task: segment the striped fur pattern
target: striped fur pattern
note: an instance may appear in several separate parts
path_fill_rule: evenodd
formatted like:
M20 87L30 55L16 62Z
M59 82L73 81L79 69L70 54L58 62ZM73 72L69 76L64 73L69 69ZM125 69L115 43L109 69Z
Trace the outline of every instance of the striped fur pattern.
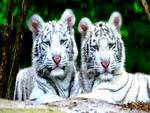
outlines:
M82 54L82 61L81 70L79 74L79 81L84 94L79 95L79 97L94 98L104 100L111 103L118 104L124 104L133 101L133 102L140 101L150 101L149 94L150 89L149 91L150 86L149 82L150 77L144 74L140 74L140 73L133 74L126 72L124 68L125 56L124 44L120 34L120 28L122 24L122 18L119 12L113 12L108 22L105 22L101 21L94 24L92 24L90 20L87 18L82 18L79 24L78 29L82 36L82 48L81 46Z
M30 96L30 100L34 103L42 103L51 102L63 99L77 95L78 89L80 87L74 87L76 83L76 79L77 79L75 75L76 73L76 68L75 61L78 54L77 48L74 37L74 30L73 26L75 22L75 17L71 9L66 9L63 14L60 20L59 21L55 21L43 22L43 21L40 16L36 15L36 14L31 17L29 21L29 28L33 33L33 37L35 40L33 44L32 57L32 64L35 69L36 69L37 73L35 76L36 81L34 85L34 88Z
M15 86L14 95L13 100L25 101L28 100L34 86L34 82L35 82L34 76L36 73L36 72L35 68L31 67L27 67L29 68L26 68L19 70L18 74L17 74Z

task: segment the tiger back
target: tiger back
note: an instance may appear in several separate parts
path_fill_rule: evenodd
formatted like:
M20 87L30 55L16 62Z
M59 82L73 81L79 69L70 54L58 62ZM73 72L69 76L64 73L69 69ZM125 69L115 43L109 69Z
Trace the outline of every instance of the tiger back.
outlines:
M110 18L108 22L101 21L94 24L87 18L82 18L79 24L78 29L82 36L82 44L81 48L82 52L81 54L82 56L82 60L81 69L79 75L79 79L80 85L84 94L79 95L78 97L93 98L104 100L111 103L118 104L124 104L130 102L142 101L146 102L146 101L150 102L149 93L150 86L149 84L150 80L150 76L148 76L144 74L138 73L134 74L126 72L124 67L125 57L125 50L124 43L121 37L120 30L122 23L122 18L120 14L121 13L115 12L110 16Z
M28 100L31 93L33 89L35 80L34 76L36 73L35 67L34 69L31 65L30 67L25 68L20 70L19 71L17 74L15 86L13 100L25 101Z

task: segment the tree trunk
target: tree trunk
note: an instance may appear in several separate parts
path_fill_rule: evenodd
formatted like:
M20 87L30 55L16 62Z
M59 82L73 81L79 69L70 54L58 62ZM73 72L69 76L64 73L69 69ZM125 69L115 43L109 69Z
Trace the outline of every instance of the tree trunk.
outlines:
M16 75L18 71L18 66L20 55L21 50L22 46L22 42L24 33L24 28L25 22L27 11L27 6L28 0L23 0L22 3L21 13L19 25L16 36L14 37L16 37L15 42L12 53L11 58L11 66L9 75L8 80L7 86L6 97L8 99L12 99L13 95L15 82L16 78Z
M150 16L149 7L146 0L141 0L144 8L145 10L146 15L147 14L149 22L150 24Z
M22 43L24 31L24 27L27 10L27 6L28 0L23 0L21 8L20 20L18 25L19 25L17 30L17 34L16 35L12 35L15 34L13 30L13 0L10 0L9 3L8 7L8 11L7 22L3 37L4 41L3 40L2 53L2 60L0 70L0 98L12 99L13 97L14 88L16 76L18 69L18 61L19 63L20 52L22 47Z
M7 87L7 83L10 67L10 56L12 51L13 35L13 0L10 0L8 4L8 9L7 20L6 27L4 31L3 38L2 54L2 59L0 69L0 98L5 98L6 91Z

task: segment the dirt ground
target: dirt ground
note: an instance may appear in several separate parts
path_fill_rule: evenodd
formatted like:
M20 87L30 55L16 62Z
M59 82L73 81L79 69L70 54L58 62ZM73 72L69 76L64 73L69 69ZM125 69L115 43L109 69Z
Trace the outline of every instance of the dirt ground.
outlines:
M45 113L145 113L150 112L150 103L141 103L143 102L135 103L131 103L119 106L120 105L115 105L99 100L94 99L78 98L70 98L72 99L67 99L67 100L50 103L39 105L33 105L29 103L23 102L0 99L0 113L42 113L40 112Z

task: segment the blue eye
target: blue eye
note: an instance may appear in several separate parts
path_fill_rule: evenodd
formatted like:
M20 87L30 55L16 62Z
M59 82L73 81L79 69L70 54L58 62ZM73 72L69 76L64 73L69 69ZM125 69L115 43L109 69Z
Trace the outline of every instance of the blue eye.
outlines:
M61 39L60 42L61 46L63 44L65 44L67 43L67 39Z
M115 44L109 43L109 48L112 48L114 45Z
M50 47L50 43L51 42L47 41L43 43L46 45L49 45Z
M91 46L91 50L94 51L98 51L99 49L97 45L93 46Z

